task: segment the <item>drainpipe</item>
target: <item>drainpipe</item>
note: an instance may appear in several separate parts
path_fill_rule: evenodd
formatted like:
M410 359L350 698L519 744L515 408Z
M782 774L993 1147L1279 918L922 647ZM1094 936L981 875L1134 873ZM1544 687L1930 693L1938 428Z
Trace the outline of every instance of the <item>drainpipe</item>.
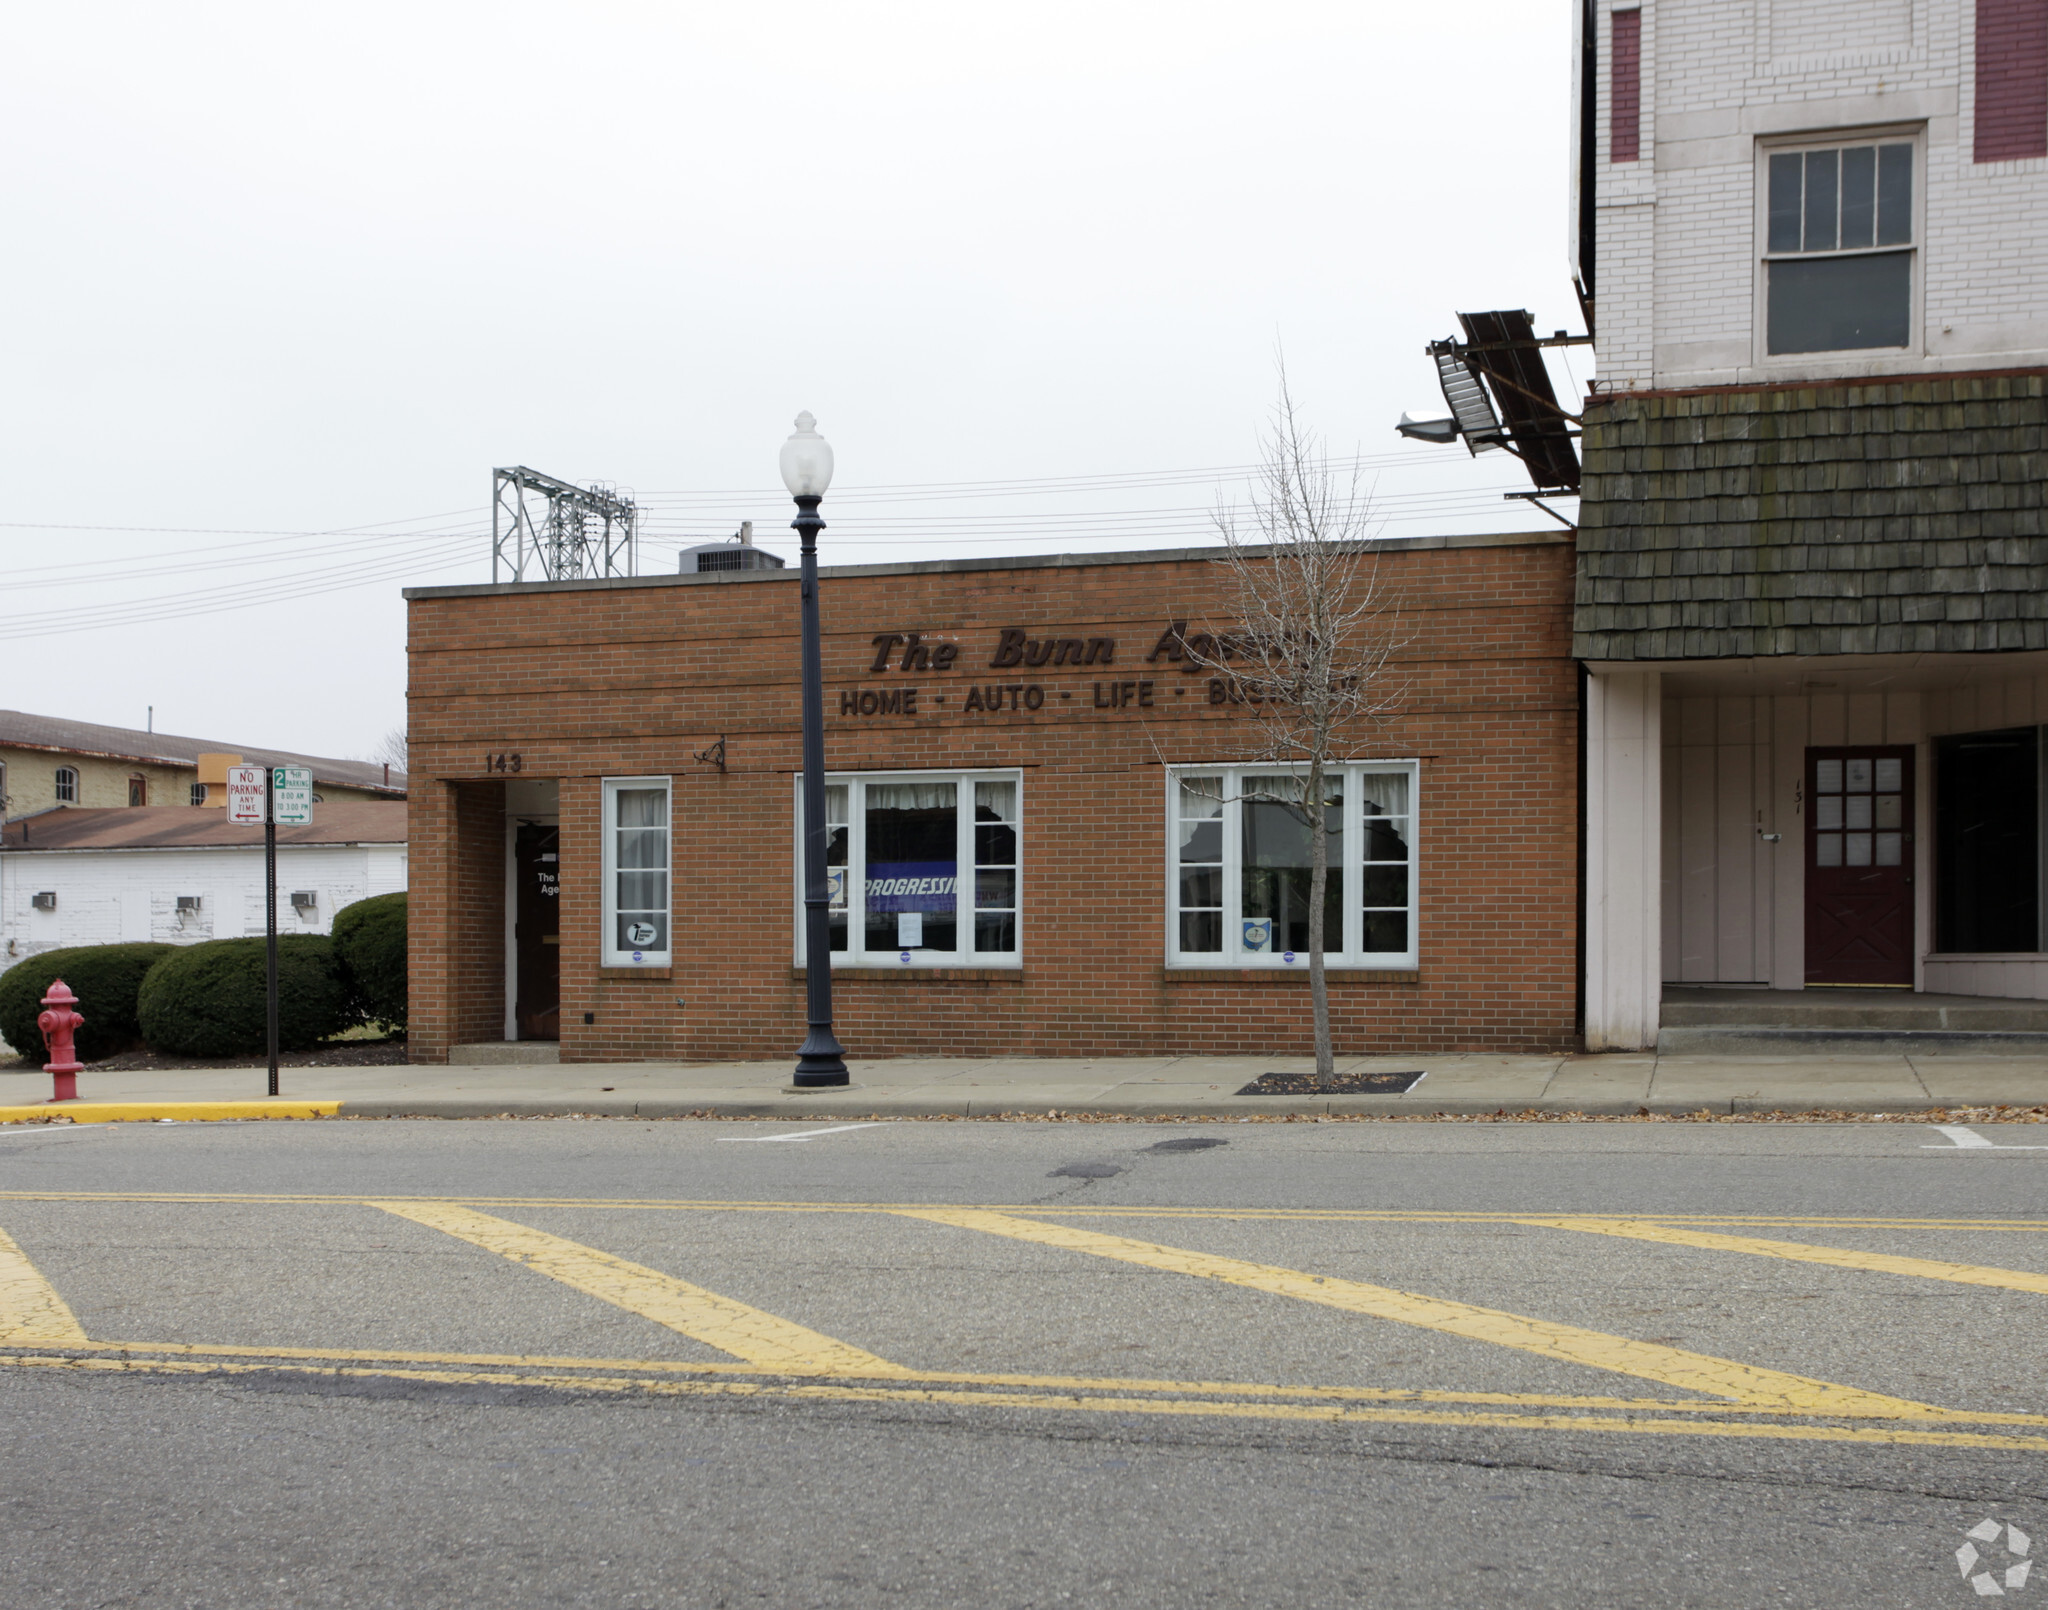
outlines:
M1588 747L1587 723L1589 674L1583 661L1577 663L1576 821L1575 968L1575 1007L1574 1030L1583 1045L1586 998L1586 950L1588 841L1587 822Z

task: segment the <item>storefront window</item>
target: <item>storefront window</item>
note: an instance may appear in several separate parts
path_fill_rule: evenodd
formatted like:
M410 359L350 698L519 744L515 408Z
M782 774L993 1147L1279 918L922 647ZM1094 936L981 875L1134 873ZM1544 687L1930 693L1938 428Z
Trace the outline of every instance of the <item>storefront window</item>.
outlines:
M1192 770L1172 776L1170 960L1184 965L1297 966L1307 962L1313 847L1310 822L1304 818L1305 779L1292 772L1263 768ZM1322 812L1328 867L1323 908L1325 962L1341 966L1412 966L1416 958L1411 763L1333 766L1327 774Z
M850 833L848 825L848 785L829 783L826 789L827 851L826 856L829 903L830 948L837 953L848 948L848 861ZM799 801L799 855L801 859L802 806Z
M1016 917L1018 900L1017 783L1010 781L975 782L974 860L975 864L975 951L982 954L1010 954L1017 950Z
M1934 740L1935 872L1935 950L1943 954L2038 953L2042 948L2039 877L2043 831L2041 808L2041 729L2032 726L1943 736ZM1904 864L1900 833L1884 834L1882 827L1898 827L1896 800L1888 823L1885 795L1877 794L1874 813L1876 864ZM1839 801L1817 792L1814 802L1817 829L1840 815L1846 828L1859 801L1852 794ZM1830 833L1816 834L1817 849L1826 855ZM1820 760L1824 782L1826 768L1842 769L1840 761Z
M959 855L958 786L954 782L870 783L863 787L866 895L865 948L870 951L958 950L957 902Z
M1183 776L1178 785L1178 945L1183 952L1212 956L1222 951L1224 869L1222 778L1214 776Z
M604 783L604 966L668 965L671 959L670 860L670 781L665 778L606 779Z
M1019 783L1014 777L885 775L831 780L825 786L832 950L841 965L1015 965L1019 959L1020 866ZM801 832L797 833L798 961L802 960ZM801 824L801 778L795 819Z
M1240 816L1243 828L1240 939L1246 953L1308 951L1310 943L1313 838L1306 815L1306 782L1291 776L1268 774L1243 777ZM1341 780L1331 780L1326 787L1327 872L1324 905L1324 948L1326 952L1343 950L1343 820Z

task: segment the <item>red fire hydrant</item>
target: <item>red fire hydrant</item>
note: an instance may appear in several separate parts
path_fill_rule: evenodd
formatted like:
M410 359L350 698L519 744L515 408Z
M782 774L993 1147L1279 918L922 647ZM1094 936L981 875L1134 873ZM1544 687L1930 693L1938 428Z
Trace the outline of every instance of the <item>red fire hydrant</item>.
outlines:
M44 1067L54 1078L53 1102L77 1099L76 1076L83 1066L76 1058L73 1036L86 1020L74 1009L78 999L62 980L54 980L41 1003L45 1009L38 1017L38 1025L44 1035L51 1060Z

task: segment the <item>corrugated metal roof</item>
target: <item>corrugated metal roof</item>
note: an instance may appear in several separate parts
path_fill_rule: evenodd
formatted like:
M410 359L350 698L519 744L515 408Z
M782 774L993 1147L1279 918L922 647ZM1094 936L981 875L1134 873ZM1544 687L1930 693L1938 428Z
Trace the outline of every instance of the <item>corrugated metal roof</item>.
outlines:
M265 837L262 826L229 823L222 807L145 806L141 807L55 808L7 823L0 833L0 851L25 852L125 849L260 847ZM402 801L324 801L314 807L314 822L304 826L279 826L276 837L280 846L407 843L407 805Z
M238 753L248 764L305 766L311 769L316 782L387 791L397 797L405 792L405 775L395 769L386 784L383 764L275 751L227 742L140 731L9 710L0 710L0 747L16 747L177 766L195 766L200 753Z

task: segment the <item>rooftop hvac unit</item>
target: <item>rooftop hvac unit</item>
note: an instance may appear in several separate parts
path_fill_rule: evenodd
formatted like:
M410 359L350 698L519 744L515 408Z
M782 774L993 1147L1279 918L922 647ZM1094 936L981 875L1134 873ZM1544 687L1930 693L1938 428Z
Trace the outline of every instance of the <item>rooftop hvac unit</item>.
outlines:
M745 521L732 539L726 542L702 544L681 550L678 557L680 574L734 570L752 570L784 567L785 561L779 556L752 545L752 521Z
M296 912L303 914L313 911L317 905L316 892L309 890L292 891L289 897L290 903Z
M33 894L31 902L33 909L47 911L55 911L57 904L57 896L55 891L42 891Z

